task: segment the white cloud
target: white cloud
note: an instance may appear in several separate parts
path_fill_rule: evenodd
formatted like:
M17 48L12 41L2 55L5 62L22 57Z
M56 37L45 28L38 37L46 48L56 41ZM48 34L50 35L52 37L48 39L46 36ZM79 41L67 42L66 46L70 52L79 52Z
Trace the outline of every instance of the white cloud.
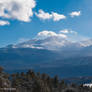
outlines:
M53 12L51 14L47 12L42 11L44 10L39 10L39 12L37 13L35 13L37 17L44 20L48 19L52 19L54 21L59 21L66 18L67 17L62 14L60 14Z
M18 41L18 43L22 43L30 40L31 39L25 38L20 38Z
M37 37L42 39L44 38L53 37L57 37L66 38L68 37L64 34L60 33L56 33L52 31L45 30L43 31L38 33L37 36Z
M11 24L7 21L0 20L0 26L3 26Z
M6 18L16 19L21 21L28 22L30 21L30 17L34 16L33 15L33 11L32 10L36 5L35 0L0 0L0 17L3 18L1 17Z
M77 34L77 32L67 29L63 29L65 30L61 30L60 33L67 34Z
M39 13L35 13L38 18L45 20L47 19L51 19L52 17L52 15L43 11L44 10L39 10Z
M67 19L65 18L67 17L62 14L60 14L53 12L52 11L53 20L55 21L59 21L63 19Z
M61 30L60 33L64 33L65 34L69 33L69 30L67 29L63 29L65 30Z
M81 11L75 11L71 13L70 14L71 17L80 16L81 15Z
M75 34L75 35L78 34L78 33L74 31L70 31L70 33Z

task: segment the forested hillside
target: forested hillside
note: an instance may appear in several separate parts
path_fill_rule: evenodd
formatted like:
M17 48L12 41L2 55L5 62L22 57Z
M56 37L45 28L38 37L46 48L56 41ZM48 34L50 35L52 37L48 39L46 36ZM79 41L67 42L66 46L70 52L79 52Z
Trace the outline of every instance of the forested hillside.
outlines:
M53 77L53 78L46 74L44 73L42 74L38 73L40 72L36 73L32 70L27 71L29 72L23 73L25 72L11 74L11 75L8 74L3 72L3 68L1 66L0 69L0 92L4 92L8 91L11 92L9 91L14 92L92 92L92 88L88 87L84 87L81 83L81 85L73 84L74 83L68 84L64 82L65 81L59 79L58 76Z

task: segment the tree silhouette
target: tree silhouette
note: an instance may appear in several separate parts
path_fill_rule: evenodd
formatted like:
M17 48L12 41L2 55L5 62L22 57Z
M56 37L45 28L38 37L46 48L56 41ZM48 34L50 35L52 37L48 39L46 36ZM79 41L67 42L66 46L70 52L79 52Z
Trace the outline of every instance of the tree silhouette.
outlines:
M27 71L29 72L23 73L25 72L11 74L10 76L6 73L2 72L3 70L3 68L1 68L0 79L0 88L16 88L17 91L15 92L92 92L92 88L88 87L84 87L82 83L82 85L78 85L71 83L73 84L67 84L63 81L65 80L61 80L61 82L58 77L59 76L56 76L53 78L44 73L42 74L33 72L32 70ZM13 92L15 91L10 91Z
M2 73L4 69L4 68L0 66L0 73Z

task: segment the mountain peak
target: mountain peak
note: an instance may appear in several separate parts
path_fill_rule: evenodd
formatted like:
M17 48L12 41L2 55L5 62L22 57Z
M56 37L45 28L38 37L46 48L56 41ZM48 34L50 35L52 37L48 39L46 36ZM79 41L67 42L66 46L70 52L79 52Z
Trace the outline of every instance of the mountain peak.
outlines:
M12 44L7 46L7 48L31 48L40 49L55 50L69 50L76 49L74 50L78 49L90 46L92 45L92 40L91 39L89 40L77 42L73 42L63 38L57 37L52 36L54 37L50 37L43 39L34 39L20 43L19 43L15 45Z

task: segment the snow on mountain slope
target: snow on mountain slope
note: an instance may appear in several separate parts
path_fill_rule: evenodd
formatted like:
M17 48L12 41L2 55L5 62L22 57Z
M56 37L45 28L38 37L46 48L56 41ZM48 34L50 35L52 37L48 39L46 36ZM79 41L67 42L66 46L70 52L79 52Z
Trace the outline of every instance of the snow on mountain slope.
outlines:
M89 40L77 42L73 42L66 39L54 36L53 37L49 37L45 39L34 39L21 43L14 45L10 45L7 47L18 48L30 48L41 49L56 50L77 50L82 48L87 47L92 45L92 40Z
M81 46L86 47L91 46L92 44L92 39L88 39L90 40L81 41L79 42Z

